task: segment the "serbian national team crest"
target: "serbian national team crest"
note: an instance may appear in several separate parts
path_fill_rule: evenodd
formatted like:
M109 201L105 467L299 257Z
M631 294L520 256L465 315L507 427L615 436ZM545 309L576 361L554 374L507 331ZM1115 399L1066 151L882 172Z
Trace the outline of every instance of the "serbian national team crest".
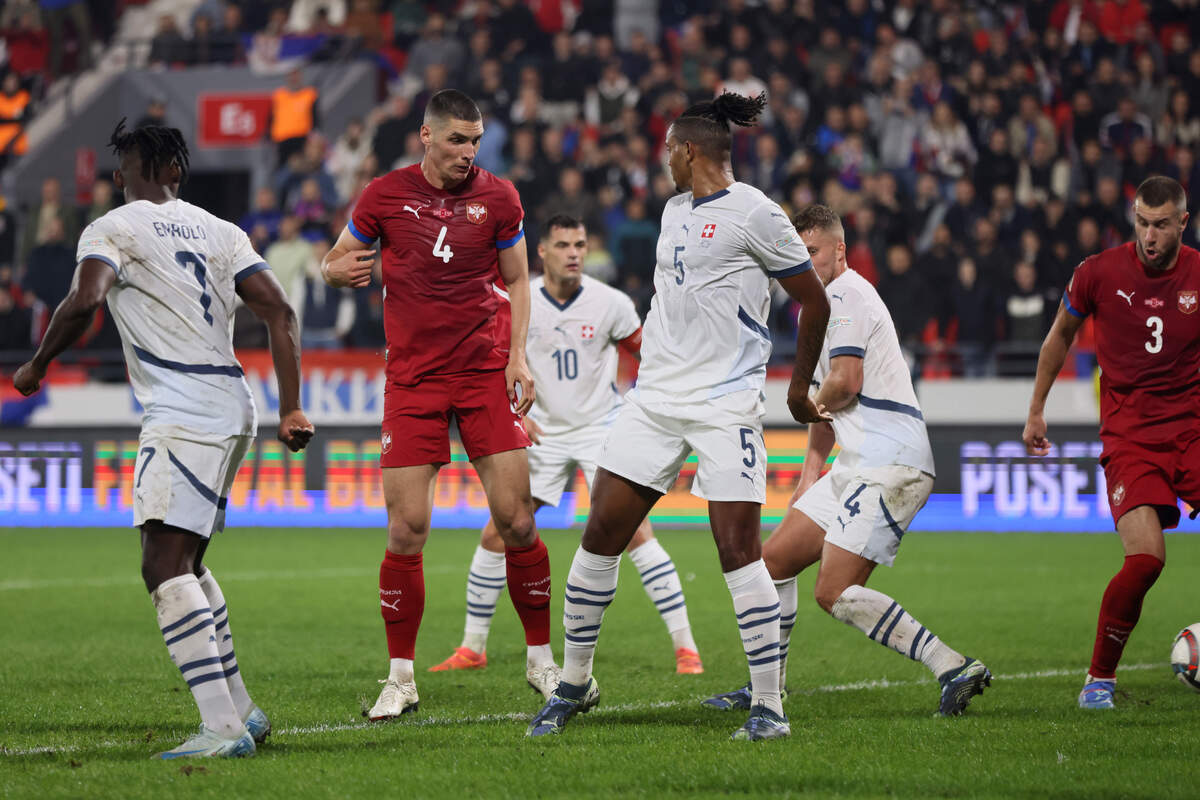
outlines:
M1111 494L1112 504L1119 507L1125 498L1126 490L1123 483L1119 483L1113 490Z
M708 223L703 226L701 234L701 239L711 239L714 237L717 227L716 223Z
M595 338L595 326L584 324L581 331L581 337L586 340Z
M469 221L475 224L481 224L487 219L487 210L485 204L481 202L471 202L466 204L466 215Z
M392 445L392 435L390 431L383 431L381 438L381 450L382 454L388 454Z
M1198 292L1195 290L1188 291L1179 291L1177 305L1180 311L1185 314L1189 314L1193 313L1197 310L1198 302Z

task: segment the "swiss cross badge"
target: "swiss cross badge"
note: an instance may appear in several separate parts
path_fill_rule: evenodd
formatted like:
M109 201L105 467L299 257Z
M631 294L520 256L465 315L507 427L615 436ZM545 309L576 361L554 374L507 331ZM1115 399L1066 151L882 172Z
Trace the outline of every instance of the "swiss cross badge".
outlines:
M1194 289L1189 291L1179 291L1178 295L1177 306L1180 311L1185 314L1189 314L1193 313L1197 310L1198 302L1198 292Z
M584 339L594 339L595 333L595 325L582 325L581 337Z
M466 214L469 221L475 224L481 224L487 219L487 210L485 204L478 202L471 202L466 205Z
M701 234L701 238L706 239L711 239L714 237L717 226L715 223L709 223L703 226Z

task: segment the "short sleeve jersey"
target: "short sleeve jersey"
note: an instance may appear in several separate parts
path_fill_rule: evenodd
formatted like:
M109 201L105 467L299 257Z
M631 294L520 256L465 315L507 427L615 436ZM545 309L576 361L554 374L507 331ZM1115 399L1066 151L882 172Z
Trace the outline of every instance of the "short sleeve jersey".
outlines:
M632 300L622 292L584 275L578 288L564 303L555 299L545 287L543 277L536 278L531 285L531 318L526 350L528 364L537 386L536 399L529 416L549 435L565 434L575 429L603 421L621 402L615 382L618 365L617 343L637 332L641 324Z
M160 203L137 201L112 210L86 227L78 243L77 260L97 259L114 269L118 279L107 295L107 303L121 336L134 394L144 409L143 427L167 425L230 436L256 432L256 412L252 397L234 352L232 338L237 283L267 267L242 230L181 199Z
M830 372L833 358L844 357L862 358L863 382L858 398L846 407L832 413L832 423L841 452L837 462L839 468L866 468L898 465L913 467L934 476L934 463L927 431L890 313L874 287L856 271L849 268L826 286L831 312L821 355L814 373L814 393Z
M504 299L500 294L499 251L516 245L523 238L523 210L514 185L474 166L462 182L449 190L433 187L416 164L387 174L367 185L352 214L348 229L365 245L379 240L384 290L384 313L388 379L395 384L409 386L430 375L467 373L505 369L511 335L509 317L497 313Z
M737 181L725 189L706 197L694 198L691 191L671 199L665 206L656 253L655 293L645 327L637 389L639 400L655 404L696 403L742 390L763 388L772 343L767 325L770 279L792 276L812 268L806 248L784 211L760 190Z
M1147 269L1137 257L1135 243L1127 243L1083 260L1075 271L1064 298L1067 311L1078 317L1093 316L1098 360L1101 370L1101 435L1150 444L1165 443L1194 428L1200 409L1200 252L1182 245L1174 268L1162 273Z

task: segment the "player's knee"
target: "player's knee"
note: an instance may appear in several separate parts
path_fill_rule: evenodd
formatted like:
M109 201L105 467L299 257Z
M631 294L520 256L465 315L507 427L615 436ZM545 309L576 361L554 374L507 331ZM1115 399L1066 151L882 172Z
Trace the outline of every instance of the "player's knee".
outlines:
M534 515L532 509L522 508L507 518L502 524L498 521L498 531L507 545L518 547L526 547L533 544L536 534Z
M416 524L399 516L388 521L388 550L399 555L409 555L421 552L429 532L429 523Z

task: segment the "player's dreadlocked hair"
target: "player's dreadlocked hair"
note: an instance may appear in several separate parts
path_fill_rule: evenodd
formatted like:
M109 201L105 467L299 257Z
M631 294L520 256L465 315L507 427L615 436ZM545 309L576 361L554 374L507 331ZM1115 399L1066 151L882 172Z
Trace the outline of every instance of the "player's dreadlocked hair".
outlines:
M724 91L719 97L693 105L685 110L673 123L674 135L678 140L691 142L710 158L717 160L727 159L731 148L730 123L743 127L754 126L766 103L766 92L752 98Z
M129 131L125 131L125 117L118 124L113 133L109 143L114 153L120 158L125 154L135 150L139 154L142 166L142 177L147 180L152 180L163 169L174 163L178 165L182 173L180 183L186 181L189 165L189 153L181 131L176 128L153 125L145 126Z

